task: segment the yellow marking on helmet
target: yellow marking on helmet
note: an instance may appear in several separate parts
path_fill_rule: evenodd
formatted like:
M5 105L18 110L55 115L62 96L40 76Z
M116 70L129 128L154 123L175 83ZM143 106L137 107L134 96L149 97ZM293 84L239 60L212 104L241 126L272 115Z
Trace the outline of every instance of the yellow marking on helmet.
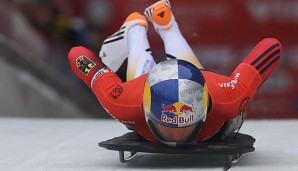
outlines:
M151 91L150 86L146 81L144 88L143 104L143 106L145 114L149 114L151 110Z
M177 111L176 112L172 112L174 113L172 114L179 115L183 114L183 112L180 112L181 107L184 105L182 102L175 102L173 105L173 107L174 105Z
M203 93L203 103L204 111L206 111L207 113L208 103L209 97L208 92L208 88L206 83L204 84Z

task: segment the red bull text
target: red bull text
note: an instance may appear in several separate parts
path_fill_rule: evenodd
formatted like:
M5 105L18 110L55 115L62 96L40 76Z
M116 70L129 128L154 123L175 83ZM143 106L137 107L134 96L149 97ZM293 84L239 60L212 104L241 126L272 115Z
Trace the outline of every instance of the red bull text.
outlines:
M171 118L166 115L167 114L162 114L161 117L161 121L165 123L172 124L185 124L190 123L194 121L194 116L192 113L190 116L186 117L178 116L174 116L174 118Z
M195 115L191 114L187 117L183 116L179 116L185 113L192 112L193 112L193 108L192 107L185 104L181 102L177 102L173 104L165 107L163 109L161 117L161 121L170 124L185 124L190 123L194 121L194 116ZM170 117L163 113L171 113L177 116L172 117L174 118Z

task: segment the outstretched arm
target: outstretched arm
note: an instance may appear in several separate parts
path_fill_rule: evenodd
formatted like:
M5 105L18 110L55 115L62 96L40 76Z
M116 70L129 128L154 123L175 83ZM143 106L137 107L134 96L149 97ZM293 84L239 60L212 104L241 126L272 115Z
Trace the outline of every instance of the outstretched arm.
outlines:
M88 85L92 90L94 94L102 105L111 116L116 119L124 123L134 122L138 113L142 112L142 107L143 89L145 80L147 75L142 76L129 82L123 83L120 78L101 62L95 54L85 47L79 46L71 49L68 55L68 59L72 69L74 73Z
M261 84L267 79L277 66L280 60L281 50L282 52L282 46L280 42L277 39L273 38L266 38L259 42L255 47L249 54L242 62L242 63L247 64L253 67L261 77Z

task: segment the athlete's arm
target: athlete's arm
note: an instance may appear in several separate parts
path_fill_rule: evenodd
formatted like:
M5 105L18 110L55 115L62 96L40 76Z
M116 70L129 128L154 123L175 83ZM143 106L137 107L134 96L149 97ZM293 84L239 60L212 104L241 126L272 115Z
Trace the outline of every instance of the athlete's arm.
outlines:
M255 94L257 90L275 69L279 61L282 48L280 42L276 39L272 38L268 38L263 40L259 43L256 46L243 61L239 64L230 77L226 77L216 74L207 72L207 83L212 99L213 103L215 103L216 109L220 113L230 119L236 117L238 114L238 112L243 105L243 101L247 100L251 101Z
M143 113L142 105L143 97L143 91L145 82L147 75L143 75L137 78L124 83L120 79L117 75L111 72L109 72L101 75L93 82L92 86L92 90L102 105L107 111L110 115L121 122L125 123L134 122L138 114Z
M124 123L134 122L135 117L138 113L142 112L142 107L143 89L146 77L146 74L140 77L125 83L123 83L119 77L114 73L109 70L109 68L102 63L95 54L86 48L79 46L81 47L75 47L71 49L68 55L68 59L72 69L74 73L88 85L92 90L94 94L105 109L116 119Z
M282 45L277 39L273 38L266 38L259 42L242 62L238 66L233 73L232 77L238 75L238 87L236 92L234 93L236 97L240 97L241 102L240 105L240 111L244 106L245 101L251 101L259 87L263 84L276 68L279 62L282 49Z

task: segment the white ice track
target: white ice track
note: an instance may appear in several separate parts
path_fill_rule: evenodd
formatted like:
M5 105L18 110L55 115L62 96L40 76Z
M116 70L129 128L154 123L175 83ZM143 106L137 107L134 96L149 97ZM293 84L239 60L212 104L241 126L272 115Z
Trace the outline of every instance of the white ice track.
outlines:
M40 119L0 118L0 171L7 171L17 170L22 171L47 170L54 171L59 170L63 171L74 170L90 171L113 170L196 170L206 170L204 162L202 159L198 160L192 155L174 155L148 154L142 153L134 160L129 163L123 164L119 162L118 153L113 151L109 151L98 147L98 142L118 136L127 132L126 128L118 122L111 120L80 120L64 119L60 120L54 119ZM245 170L249 171L254 170L264 170L268 171L277 170L298 170L298 120L263 120L259 121L251 120L246 121L241 130L242 133L253 135L257 140L255 144L256 151L245 156L229 170ZM207 170L221 170L223 169L209 166Z

